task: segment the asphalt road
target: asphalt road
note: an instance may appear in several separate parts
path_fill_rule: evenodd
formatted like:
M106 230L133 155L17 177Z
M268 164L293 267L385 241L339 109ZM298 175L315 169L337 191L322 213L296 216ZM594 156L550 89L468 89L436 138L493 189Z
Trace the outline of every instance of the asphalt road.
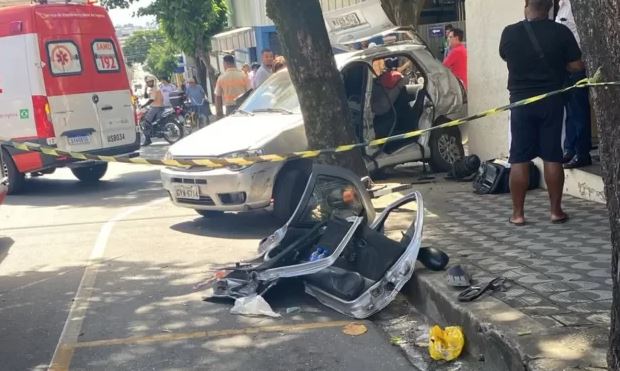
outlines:
M199 285L210 277L217 267L249 258L255 254L258 241L279 226L266 212L238 215L230 214L216 220L206 220L191 210L173 207L160 187L158 168L130 165L112 164L102 183L87 186L76 181L68 170L62 169L51 175L30 180L23 195L9 197L0 210L0 368L8 370L45 369L54 360L55 369L111 369L143 370L150 369L269 370L401 370L412 368L403 355L371 321L362 321L370 330L365 335L352 337L342 332L343 325L351 320L328 309L302 294L299 286L293 285L278 289L268 299L281 318L235 316L230 314L230 303L202 302L203 292ZM146 156L161 157L166 147L157 145L147 151ZM287 313L291 307L301 307L298 311Z

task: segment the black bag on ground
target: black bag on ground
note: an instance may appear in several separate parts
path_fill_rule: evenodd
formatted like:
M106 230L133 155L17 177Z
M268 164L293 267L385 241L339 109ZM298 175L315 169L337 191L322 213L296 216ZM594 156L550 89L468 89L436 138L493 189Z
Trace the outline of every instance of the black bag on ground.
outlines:
M510 193L509 181L510 168L503 165L495 160L490 160L481 164L477 174L473 182L473 191L477 194L495 194ZM538 188L540 181L540 172L533 162L529 162L530 169L529 174L529 190Z

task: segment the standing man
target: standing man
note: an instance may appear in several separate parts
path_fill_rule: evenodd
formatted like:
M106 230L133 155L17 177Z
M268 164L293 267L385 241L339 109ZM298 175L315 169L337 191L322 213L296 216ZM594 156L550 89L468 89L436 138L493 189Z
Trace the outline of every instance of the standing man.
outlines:
M454 29L453 24L449 24L445 26L444 31L444 36L442 53L443 55L443 60L445 60L451 51L449 39L448 38L450 34Z
M448 39L451 50L449 54L442 64L452 71L455 76L461 80L466 90L468 86L467 73L467 50L462 43L464 36L463 30L459 29L454 29L448 34Z
M160 77L161 84L160 82L159 88L163 96L163 100L165 108L166 107L171 107L170 96L171 93L176 91L177 88L174 84L170 83L169 79L166 77L162 77L161 79Z
M235 63L234 55L227 55L223 58L225 70L217 80L215 88L216 102L216 113L218 118L224 117L223 106L226 106L226 115L228 115L234 111L237 107L235 102L236 98L250 90L250 83L249 79L244 72L237 69Z
M189 78L185 93L189 103L188 111L193 113L198 116L198 126L200 127L202 122L201 115L206 117L206 124L210 123L209 122L209 117L210 111L209 104L206 98L206 94L202 86L196 83L196 80L193 78Z
M566 118L565 122L566 130L566 135L564 145L564 168L571 169L591 165L592 162L590 154L591 146L591 116L588 87L587 88L574 89L566 93ZM555 21L569 27L579 45L580 40L569 0L560 0L558 13ZM572 85L586 77L586 71L584 70L569 75L568 85Z
M273 67L274 55L273 51L269 49L264 49L262 52L262 64L260 68L256 71L252 87L255 90L268 78L271 76Z
M549 19L548 14L553 5L553 0L526 0L525 20L506 27L502 33L499 51L501 56L507 63L509 73L508 86L511 102L513 102L561 88L569 74L581 71L585 68L581 58L581 52L574 36L568 28ZM511 137L510 160L511 166L510 183L513 205L513 210L509 223L519 226L526 225L524 205L529 182L529 162L539 156L544 162L544 174L550 201L550 221L555 224L567 222L568 218L561 205L564 181L563 158L561 139L564 104L564 97L558 95L524 106L511 110Z

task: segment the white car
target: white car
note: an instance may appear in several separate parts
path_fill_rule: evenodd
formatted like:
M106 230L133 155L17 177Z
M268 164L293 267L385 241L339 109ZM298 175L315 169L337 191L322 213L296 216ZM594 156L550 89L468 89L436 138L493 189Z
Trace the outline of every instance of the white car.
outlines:
M465 114L465 91L455 76L430 54L425 46L408 41L386 46L380 46L362 51L342 53L335 56L338 67L342 73L353 123L359 141L371 140L434 126ZM282 154L309 149L297 95L287 70L275 74L248 97L237 112L187 137L170 147L166 159L196 159L215 156L231 157L264 154ZM227 211L246 211L273 206L275 215L283 221L290 217L302 193L312 165L311 160L298 159L284 163L258 163L251 166L211 170L200 169L164 168L161 173L163 185L176 205L195 209L204 217ZM379 148L365 148L363 155L369 171L375 172L407 162L426 161L437 171L447 171L453 162L464 155L460 132L457 126L428 133L419 137L391 143ZM400 71L399 83L386 86L384 79L376 75L385 63L392 67L391 74Z

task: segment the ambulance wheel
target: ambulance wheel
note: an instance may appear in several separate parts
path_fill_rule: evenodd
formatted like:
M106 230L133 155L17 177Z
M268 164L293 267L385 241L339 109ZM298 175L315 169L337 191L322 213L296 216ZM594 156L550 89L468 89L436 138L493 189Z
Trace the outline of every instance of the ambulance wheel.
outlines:
M25 181L25 174L19 172L14 162L10 156L7 151L2 151L1 161L0 171L1 169L0 178L8 177L8 194L10 195L19 193L23 188Z
M86 167L82 167L76 168L71 169L72 173L82 182L90 183L99 181L105 174L108 167L107 162L102 164L98 164Z

